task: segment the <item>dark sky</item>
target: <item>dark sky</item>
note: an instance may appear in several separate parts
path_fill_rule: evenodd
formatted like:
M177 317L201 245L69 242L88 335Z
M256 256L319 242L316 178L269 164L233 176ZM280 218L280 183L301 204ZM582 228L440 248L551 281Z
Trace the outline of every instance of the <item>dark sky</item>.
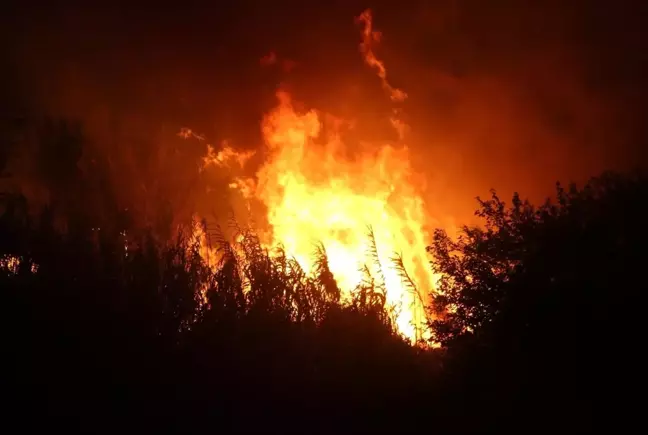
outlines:
M439 208L463 217L475 204L469 199L494 187L505 191L518 190L533 196L547 194L556 180L579 180L608 168L626 168L645 161L647 76L646 7L641 1L556 0L320 1L238 1L228 2L21 2L5 8L2 19L3 112L47 113L83 119L98 137L105 134L106 119L147 136L167 132L181 125L190 125L215 138L229 138L249 148L258 143L258 124L263 112L273 105L272 94L280 82L289 87L303 103L344 116L358 118L369 136L384 133L374 127L389 108L373 73L364 66L358 52L359 30L353 19L367 6L374 11L375 27L385 35L377 54L385 60L393 85L403 88L410 96L405 109L413 131L410 141L418 164L432 183L430 198ZM259 59L271 50L298 63L290 74L259 67Z

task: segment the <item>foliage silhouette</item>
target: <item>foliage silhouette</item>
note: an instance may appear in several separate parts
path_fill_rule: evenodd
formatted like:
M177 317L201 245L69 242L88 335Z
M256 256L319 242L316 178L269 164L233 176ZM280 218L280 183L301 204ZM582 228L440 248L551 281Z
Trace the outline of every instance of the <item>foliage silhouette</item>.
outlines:
M639 296L646 287L641 277L646 242L642 206L648 183L641 174L603 174L581 189L558 187L556 200L536 207L514 195L510 208L494 194L476 212L486 221L483 227L466 227L457 241L437 230L431 244L432 266L442 277L430 308L430 330L442 349L412 347L394 331L392 309L385 300L384 267L395 267L416 295L419 291L396 254L390 266L379 261L372 229L368 228L368 249L363 280L346 300L331 273L325 245L313 247L313 274L308 274L280 247L269 253L253 230L231 221L232 238L202 222L187 222L178 229L169 215L150 227L137 227L112 190L100 157L95 155L94 171L80 171L78 161L85 151L81 129L58 123L47 123L33 158L42 159L40 179L50 192L48 206L35 208L24 195L9 190L0 197L0 294L2 298L3 392L10 398L2 411L19 430L60 427L70 432L112 432L125 428L147 432L188 433L210 431L225 432L406 433L426 427L441 433L479 433L523 428L537 430L556 427L583 432L597 427L595 416L614 419L627 403L619 399L639 371L638 340L643 330ZM69 149L57 155L52 144ZM612 343L619 352L604 351Z
M562 414L563 426L573 423L576 429L594 428L594 408L607 404L606 415L620 408L622 400L610 401L627 375L634 372L624 357L623 362L603 350L612 343L630 353L634 352L634 342L642 333L641 310L637 302L646 285L641 276L641 266L647 240L644 221L643 200L648 193L648 180L641 174L622 175L606 172L579 189L573 184L567 191L558 183L555 200L536 207L514 194L510 208L493 192L490 200L479 200L481 208L476 213L486 221L484 227L465 227L457 240L452 240L444 231L438 230L429 249L434 259L432 266L442 277L432 308L437 318L430 323L433 335L457 361L480 361L476 371L491 370L499 389L508 387L519 419L539 418L544 411L540 404L550 401L554 415ZM605 380L605 373L615 373L616 380ZM601 385L607 385L605 393L601 393ZM602 378L594 382L595 372Z

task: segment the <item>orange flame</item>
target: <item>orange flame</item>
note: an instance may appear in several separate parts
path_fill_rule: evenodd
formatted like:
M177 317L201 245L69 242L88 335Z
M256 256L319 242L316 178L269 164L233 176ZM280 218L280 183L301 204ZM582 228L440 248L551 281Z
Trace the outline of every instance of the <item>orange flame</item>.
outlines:
M395 322L399 331L413 341L419 338L425 315L423 295L427 295L434 283L425 250L428 237L425 228L427 219L422 198L411 167L406 145L373 144L349 159L339 120L323 117L317 110L297 111L288 92L277 91L278 105L264 117L261 126L265 144L270 156L257 172L255 179L236 178L229 186L242 192L245 198L261 201L267 208L267 219L272 231L264 242L267 246L283 245L286 254L295 258L307 274L312 270L311 263L315 243L322 242L329 256L329 266L343 292L347 296L363 279L363 266L384 284L387 303L395 309ZM379 41L380 33L373 31L370 11L365 11L358 19L363 25L361 51L366 63L376 70L385 91L393 102L403 102L408 95L387 83L387 73L383 63L374 54L373 47ZM233 161L242 167L252 154L242 154L225 145L219 153L209 146L205 164L223 166L226 161ZM403 140L406 124L398 117L399 111L394 109L392 123ZM183 130L184 136L202 138L189 130Z
M367 9L356 20L363 25L362 35L363 39L360 46L360 50L364 57L365 62L371 67L377 70L377 74L381 81L383 87L392 101L397 102L402 102L407 98L407 94L403 91L390 85L387 80L387 71L382 61L378 60L373 50L373 46L381 41L381 33L372 30L372 15L371 10Z
M423 228L426 220L422 198L412 182L407 148L384 145L376 152L365 152L351 161L344 156L345 145L336 131L321 144L316 142L322 132L322 123L316 111L297 113L293 107L288 93L278 92L279 105L265 117L262 128L266 144L273 152L272 158L257 172L258 181L254 195L268 207L268 219L273 231L273 243L282 243L287 253L294 256L306 271L310 271L310 262L314 243L321 241L327 249L330 268L342 289L351 290L362 280L361 266L366 262L375 276L384 276L388 303L402 308L396 319L399 330L412 339L416 338L416 328L424 318L422 302L411 283L404 279L394 262L394 254L403 252L403 265L424 292L431 288L432 278L425 252L427 234ZM368 251L372 249L367 234L367 226L373 227L377 259L368 259Z
M387 71L383 62L378 59L375 54L373 48L381 40L381 33L376 31L372 30L373 26L371 10L367 9L356 20L363 25L362 34L362 41L360 45L360 50L367 65L376 70L382 86L392 102L399 103L406 101L408 95L403 91L390 85L387 79ZM399 108L394 108L392 117L390 119L392 126L397 132L400 139L403 139L408 127L405 122L400 119L401 112Z
M213 146L207 143L207 155L203 158L204 168L210 165L223 166L229 166L233 163L236 163L240 168L244 167L246 163L255 153L254 151L242 152L235 151L227 142L223 142L221 151L216 152Z
M17 274L20 266L23 261L21 257L10 255L4 254L6 255L0 256L0 271L5 271L9 276ZM30 267L30 273L37 273L39 265L33 262Z

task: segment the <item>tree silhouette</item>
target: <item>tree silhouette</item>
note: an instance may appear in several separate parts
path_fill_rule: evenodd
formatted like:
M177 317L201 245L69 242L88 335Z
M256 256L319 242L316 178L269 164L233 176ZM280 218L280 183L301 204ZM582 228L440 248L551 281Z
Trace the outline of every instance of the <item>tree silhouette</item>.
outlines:
M564 424L583 429L593 424L595 406L609 405L608 414L619 408L621 401L611 402L608 395L623 385L623 374L611 383L601 381L609 390L602 394L595 384L592 373L610 373L620 362L602 350L612 344L630 351L643 328L638 301L646 286L641 276L641 265L647 240L643 219L642 202L648 192L648 181L641 175L623 175L608 173L591 180L582 190L573 185L567 191L558 185L555 200L536 207L514 195L510 208L493 191L491 199L481 202L477 215L485 220L484 227L465 227L457 240L453 240L443 231L437 231L429 250L434 258L433 267L442 277L433 308L436 318L430 325L435 339L447 347L450 354L465 365L469 360L480 361L466 370L481 379L491 378L487 384L496 396L502 389L509 389L510 409L516 409L516 420L538 418L540 411L532 410L545 400L552 401L552 415L564 415Z

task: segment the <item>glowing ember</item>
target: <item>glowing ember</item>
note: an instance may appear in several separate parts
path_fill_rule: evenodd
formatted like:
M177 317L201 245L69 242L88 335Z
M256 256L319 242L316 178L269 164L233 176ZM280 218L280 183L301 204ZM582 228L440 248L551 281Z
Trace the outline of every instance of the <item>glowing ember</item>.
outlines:
M16 275L23 260L20 257L8 255L3 255L5 256L0 257L0 270L6 271L10 275ZM38 270L38 264L32 263L30 267L30 272L35 274Z

